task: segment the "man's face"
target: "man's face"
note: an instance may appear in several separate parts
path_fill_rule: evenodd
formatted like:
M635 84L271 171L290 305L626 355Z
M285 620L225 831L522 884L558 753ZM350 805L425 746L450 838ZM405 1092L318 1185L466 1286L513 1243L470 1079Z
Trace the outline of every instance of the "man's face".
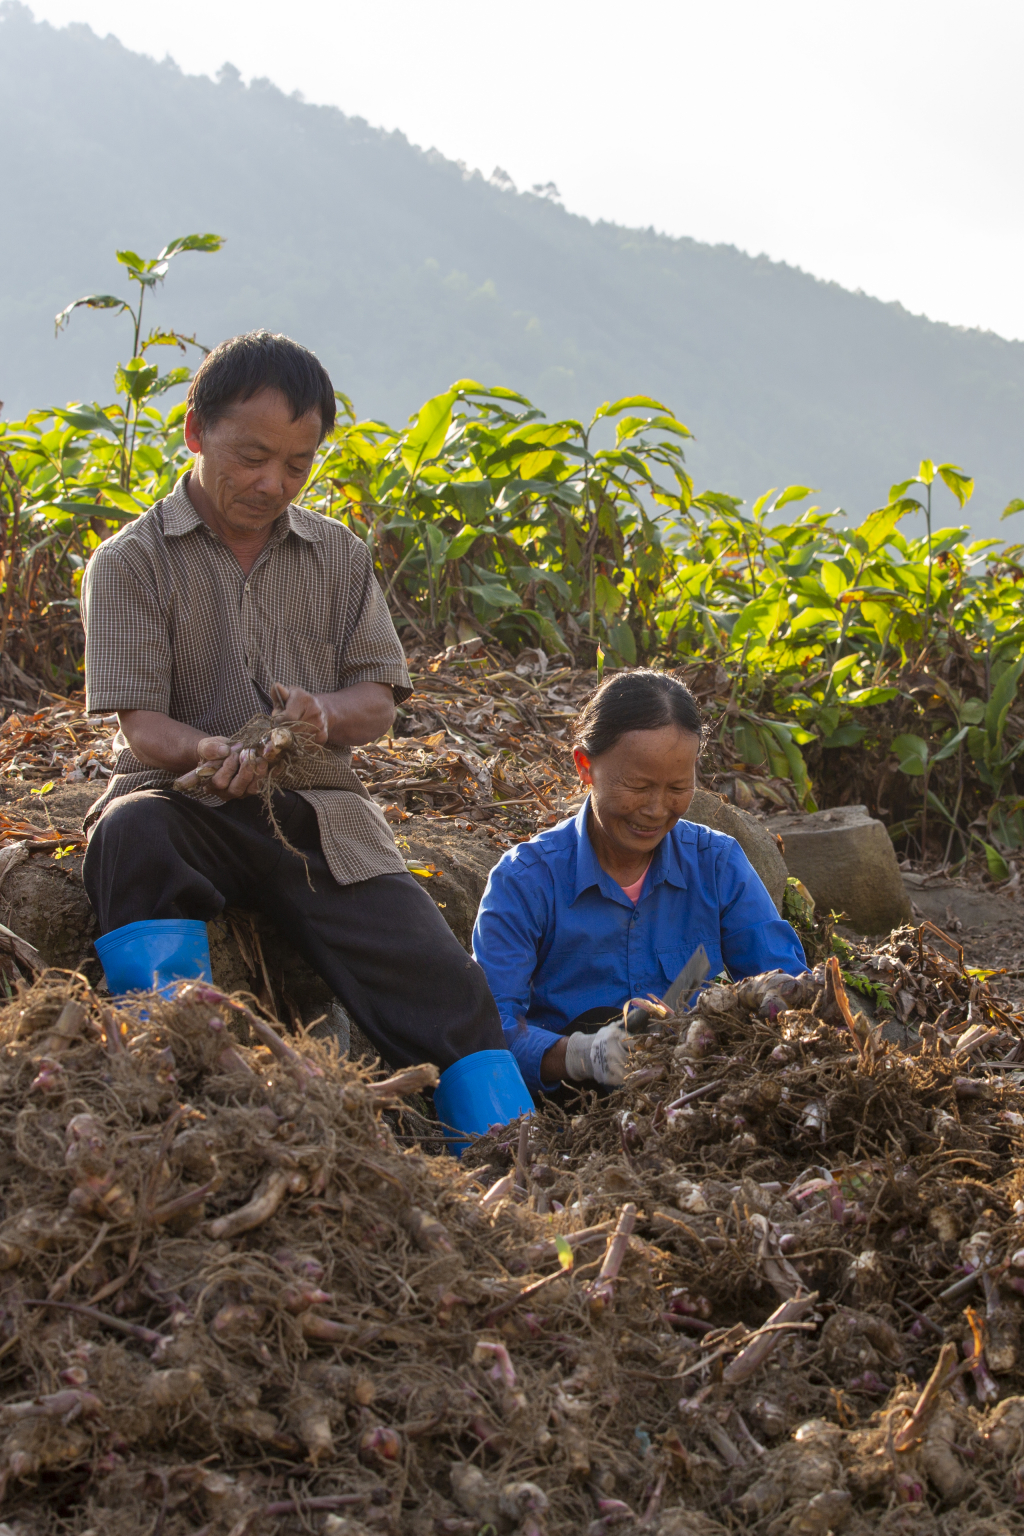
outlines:
M300 492L310 472L319 443L321 420L318 410L293 421L291 408L280 391L267 389L245 401L235 402L211 427L200 431L191 410L186 417L185 440L190 450L198 455L194 475L198 479L202 504L196 509L224 535L242 537L264 533Z

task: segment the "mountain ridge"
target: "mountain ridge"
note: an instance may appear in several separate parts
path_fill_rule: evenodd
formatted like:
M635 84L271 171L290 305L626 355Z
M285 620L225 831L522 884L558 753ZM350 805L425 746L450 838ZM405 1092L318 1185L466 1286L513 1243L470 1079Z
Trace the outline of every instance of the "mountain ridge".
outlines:
M79 311L57 343L52 340L53 313L85 291L116 291L116 245L153 253L172 236L206 228L227 236L221 255L180 257L147 315L211 342L259 324L286 331L314 348L363 415L400 421L454 378L467 376L520 389L550 415L587 416L602 400L641 391L666 400L697 435L689 457L696 480L751 499L769 486L797 482L821 487L821 503L861 515L926 456L958 461L977 478L974 528L997 532L1001 506L1024 490L1024 458L1019 427L1024 396L1024 343L930 319L767 257L573 214L548 197L507 190L438 153L331 107L309 104L226 66L216 81L134 53L80 25L55 30L14 0L0 5L0 134L19 151L8 156L7 197L19 214L0 231L0 392L6 416L70 398L110 398L113 364L125 351L125 321ZM952 502L939 517L960 521Z

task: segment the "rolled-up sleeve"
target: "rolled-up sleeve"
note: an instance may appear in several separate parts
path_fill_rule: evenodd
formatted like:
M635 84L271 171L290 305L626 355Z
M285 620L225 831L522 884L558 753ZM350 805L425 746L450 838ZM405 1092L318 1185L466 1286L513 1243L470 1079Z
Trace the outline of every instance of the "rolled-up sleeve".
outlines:
M766 888L738 843L729 839L718 858L717 881L720 904L720 927L722 955L731 975L736 979L778 969L794 975L806 970L807 963L799 938L790 924L780 917Z
M128 565L117 547L104 545L95 552L86 569L82 585L81 614L86 633L86 708L94 712L141 710L169 713L173 666L170 636L156 587Z
M528 1088L532 1091L553 1091L558 1083L542 1084L540 1072L542 1057L550 1047L563 1039L562 1035L525 1022L531 995L531 985L545 936L551 933L553 913L545 889L545 873L543 866L505 857L492 870L481 902L473 934L473 954L483 969L498 1007L507 1044L518 1063Z

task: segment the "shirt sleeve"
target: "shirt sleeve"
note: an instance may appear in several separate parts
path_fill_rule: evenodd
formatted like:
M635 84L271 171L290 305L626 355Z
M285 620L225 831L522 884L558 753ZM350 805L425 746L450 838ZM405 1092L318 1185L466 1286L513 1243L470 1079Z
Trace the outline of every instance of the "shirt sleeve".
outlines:
M498 1007L507 1046L516 1059L529 1090L551 1092L559 1085L541 1083L540 1066L544 1053L564 1036L524 1022L530 1003L531 983L538 964L538 951L549 925L548 903L542 888L542 866L523 864L506 856L492 870L481 902L473 934L473 952L485 975Z
M142 573L132 570L115 543L101 545L89 562L82 582L81 613L86 633L86 709L91 712L111 712L138 709L167 713L170 707L172 668L170 637L155 585L147 583Z
M719 859L718 879L722 955L731 975L737 979L771 970L780 970L795 975L807 970L807 962L797 934L790 924L780 917L766 888L740 846L733 841Z
M375 575L369 553L359 537L350 533L354 546L352 553L352 617L341 645L340 664L341 688L368 681L391 686L397 704L409 697L412 691L403 649Z

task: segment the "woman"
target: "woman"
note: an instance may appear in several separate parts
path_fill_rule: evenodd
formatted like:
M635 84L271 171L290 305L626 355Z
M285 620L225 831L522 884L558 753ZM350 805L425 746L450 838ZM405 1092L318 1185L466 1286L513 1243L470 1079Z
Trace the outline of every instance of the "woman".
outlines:
M714 976L726 966L734 979L776 968L797 975L807 966L796 932L779 915L764 885L734 838L683 820L693 796L702 738L700 711L689 689L668 674L642 669L617 673L599 687L573 724L574 761L588 796L578 815L508 851L491 872L475 926L473 947L499 1007L506 1038L531 1091L553 1091L561 1081L618 1084L624 1079L629 1039L621 1023L621 1010L630 997L661 996L700 943L705 946ZM594 1033L574 1027L607 1019L618 1011L620 1019Z

